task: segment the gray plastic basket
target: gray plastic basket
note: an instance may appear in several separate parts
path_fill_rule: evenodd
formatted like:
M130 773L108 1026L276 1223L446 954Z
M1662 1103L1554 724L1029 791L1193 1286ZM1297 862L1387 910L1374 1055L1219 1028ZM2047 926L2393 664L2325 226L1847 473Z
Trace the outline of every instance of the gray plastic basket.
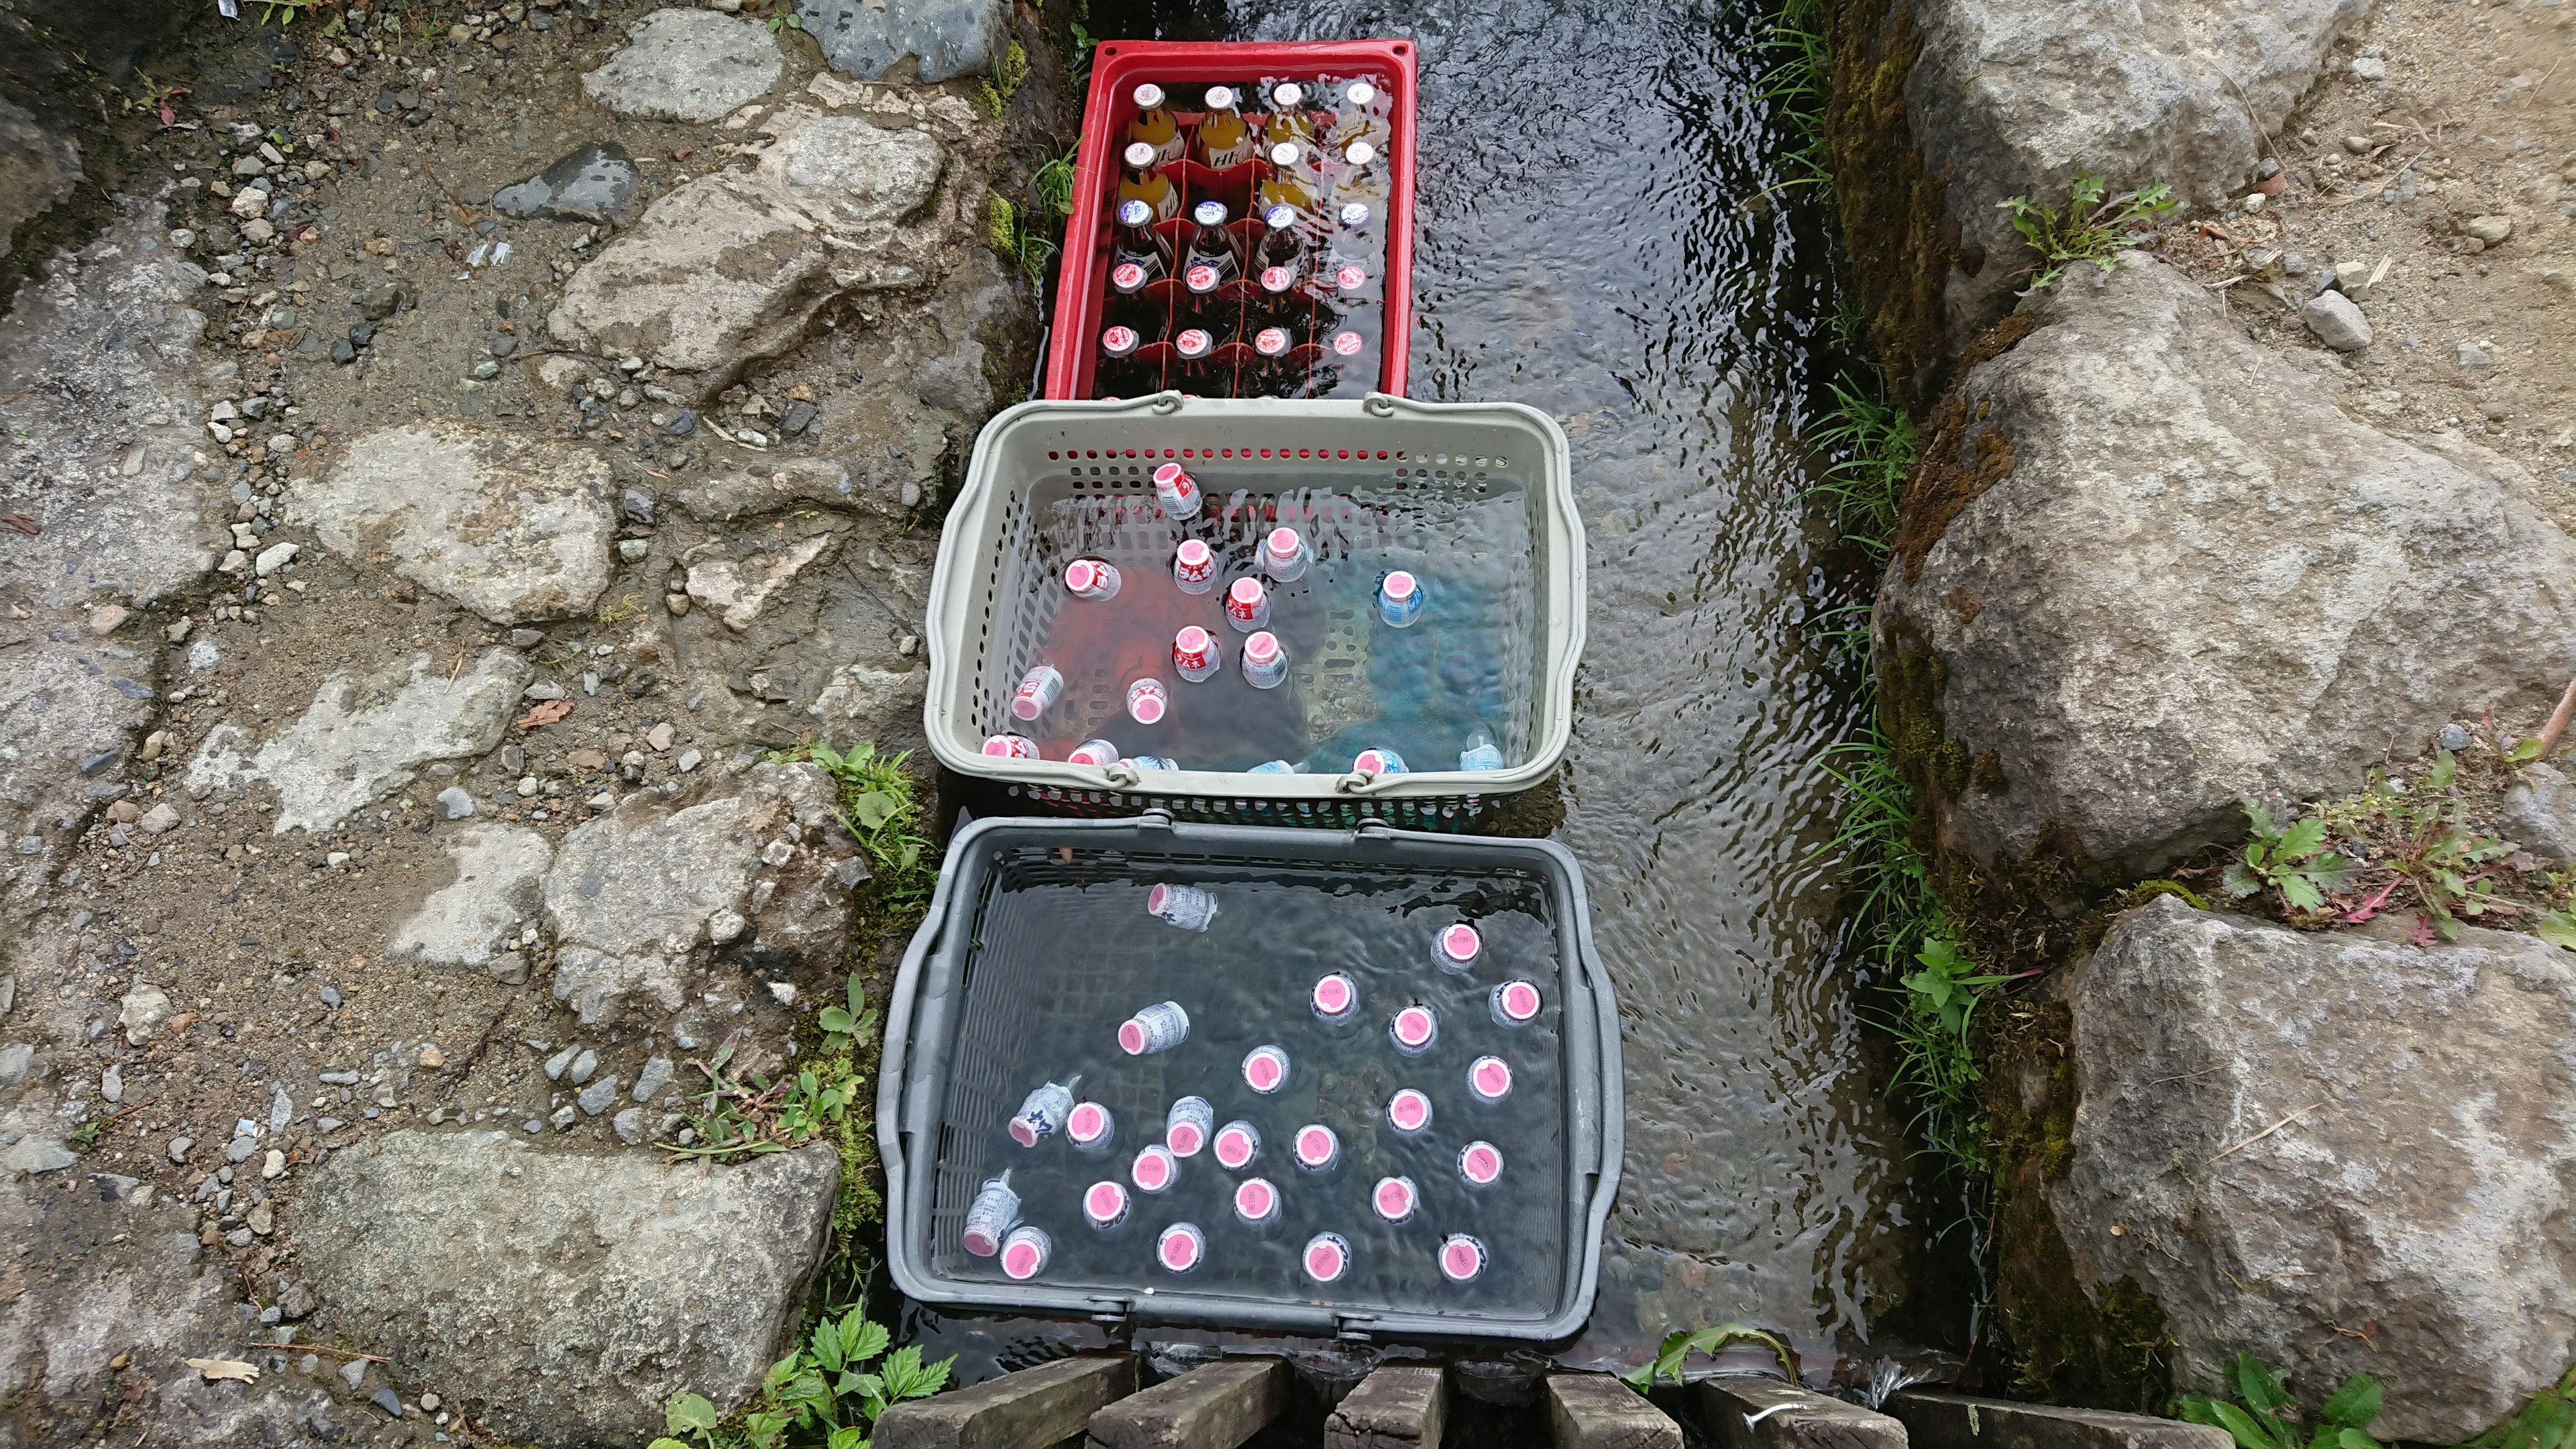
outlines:
M1152 813L1123 820L985 819L955 836L926 919L906 950L888 1008L876 1127L887 1179L889 1259L899 1289L928 1303L1316 1335L1564 1339L1584 1327L1595 1293L1601 1231L1614 1195L1623 1148L1619 1022L1610 982L1593 954L1580 867L1555 843L1400 832L1375 822L1349 832L1186 824ZM1210 1095L1220 1122L1272 1106L1331 1124L1351 1148L1342 1182L1277 1167L1285 1133L1271 1123L1259 1172L1283 1184L1295 1208L1391 1236L1352 1240L1373 1271L1320 1289L1267 1246L1218 1236L1243 1232L1229 1217L1210 1224L1211 1272L1179 1278L1119 1255L1080 1218L1079 1181L1124 1175L1137 1147L1162 1140L1161 1106L1183 1092ZM1284 950L1236 973L1281 963L1276 978L1206 976L1191 1040L1166 1055L1119 1057L1077 1093L1109 1104L1119 1120L1114 1152L1085 1159L1061 1136L1023 1149L1002 1131L1024 1095L1152 992L1209 937L1176 930L1140 909L1147 882L1202 882L1226 899L1210 929L1250 929L1265 909L1320 913L1364 931L1369 948L1347 959L1370 1013L1335 1040L1302 1011L1308 983ZM1507 973L1539 981L1547 1009L1517 1035L1447 1005L1433 1054L1406 1061L1381 1048L1386 1010L1405 993L1403 928L1441 919L1456 900L1487 902L1488 959L1468 978L1430 977L1465 994L1486 992ZM1513 1165L1505 1184L1479 1191L1422 1166L1422 1234L1474 1229L1519 1271L1459 1290L1411 1266L1424 1238L1368 1220L1326 1193L1368 1192L1366 1175L1412 1153L1433 1164L1471 1137L1498 1142ZM1054 1235L1060 1259L1035 1281L1015 1282L960 1247L966 1207L997 1167L1011 1166L1025 1219ZM1311 1076L1311 1099L1262 1102L1219 1080L1237 1053L1221 993L1278 991L1292 1009L1246 1028L1245 1040L1279 1040ZM1443 1055L1517 1049L1527 1085L1498 1108L1470 1100ZM1166 1198L1135 1197L1146 1244L1161 1213L1197 1220L1232 1177L1202 1158ZM1412 1139L1362 1118L1392 1082L1433 1092L1433 1131ZM1217 1259L1241 1252L1229 1283ZM1310 1222L1281 1225L1299 1245Z
M1573 679L1584 641L1584 538L1573 500L1565 435L1544 413L1516 404L1436 404L1380 395L1357 401L1204 400L1169 393L1131 401L1026 403L1000 414L983 430L942 540L927 623L931 670L924 729L940 763L966 775L1012 784L1038 808L1096 814L1162 808L1181 816L1243 823L1348 825L1371 816L1437 829L1550 776L1569 741ZM1006 703L1066 597L1056 579L1078 548L1048 530L1079 534L1078 553L1150 573L1169 569L1170 532L1152 507L1154 467L1183 460L1246 551L1273 509L1313 522L1319 547L1366 551L1389 544L1383 519L1350 504L1351 489L1420 496L1428 503L1513 494L1527 511L1529 593L1515 602L1503 672L1523 694L1526 708L1493 722L1509 766L1496 772L1417 769L1398 775L1156 771L986 757L981 742L1010 726ZM1330 715L1332 690L1311 683L1366 648L1366 624L1333 633L1314 659L1295 662L1311 719ZM1076 710L1089 730L1117 738L1124 704L1111 682L1074 681L1061 708Z

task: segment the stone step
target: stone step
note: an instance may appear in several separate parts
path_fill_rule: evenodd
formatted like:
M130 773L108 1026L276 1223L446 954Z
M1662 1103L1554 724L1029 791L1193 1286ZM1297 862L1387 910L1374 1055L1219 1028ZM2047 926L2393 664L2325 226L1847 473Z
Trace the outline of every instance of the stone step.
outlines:
M1136 1392L1139 1365L1134 1354L1064 1359L1008 1374L965 1389L892 1406L876 1421L872 1440L877 1449L1044 1449L1081 1433L1096 1412Z
M1438 1449L1447 1415L1448 1398L1443 1368L1424 1365L1390 1365L1375 1369L1345 1396L1326 1421L1324 1439L1325 1449Z
M1087 1421L1087 1444L1093 1449L1233 1449L1285 1411L1293 1374L1283 1359L1245 1357L1203 1366L1102 1408Z
M1907 1427L1894 1417L1778 1380L1753 1377L1705 1379L1692 1387L1693 1406L1716 1449L1908 1449Z
M1936 1390L1905 1390L1890 1397L1886 1412L1904 1424L1913 1449L2231 1449L2234 1440L2226 1431L2214 1427L2114 1411L2068 1408L1986 1399Z
M1680 1425L1650 1402L1613 1377L1594 1374L1556 1374L1547 1379L1548 1405L1556 1449L1682 1449L1684 1441Z

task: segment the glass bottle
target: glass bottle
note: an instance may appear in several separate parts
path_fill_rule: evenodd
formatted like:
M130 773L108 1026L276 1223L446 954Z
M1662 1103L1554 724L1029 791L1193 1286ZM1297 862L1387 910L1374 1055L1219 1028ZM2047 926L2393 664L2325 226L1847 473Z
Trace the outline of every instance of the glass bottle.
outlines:
M1140 199L1122 200L1117 209L1118 229L1113 242L1112 259L1113 272L1120 263L1134 262L1144 269L1144 281L1148 283L1171 275L1173 258L1171 240L1151 229L1156 219L1151 203Z
M1152 165L1160 168L1181 161L1185 151L1185 139L1176 121L1166 104L1166 94L1159 85L1147 81L1135 87L1132 96L1140 114L1127 127L1126 138L1129 143L1141 142L1153 147L1155 154Z
M1307 275L1311 264L1308 247L1298 227L1299 211L1284 203L1270 205L1263 213L1264 232L1248 263L1248 268L1266 293L1279 293ZM1285 286L1273 286L1267 275L1275 268L1284 268L1290 275Z
M1195 158L1213 170L1227 170L1251 160L1258 139L1237 108L1237 99L1231 86L1213 85L1206 92L1206 113L1195 131Z
M1316 153L1304 143L1291 141L1270 145L1264 154L1270 165L1255 191L1255 210L1265 212L1274 207L1284 205L1301 214L1312 214L1317 210L1320 174L1313 163Z
M1122 322L1114 322L1101 333L1091 393L1096 399L1139 397L1156 389L1147 376L1148 370L1136 356L1143 339L1137 329Z
M1343 84L1331 95L1332 122L1326 133L1327 148L1339 155L1355 142L1367 142L1382 156L1391 138L1391 129L1384 115L1387 97L1372 81L1356 79Z
M1243 259L1236 236L1226 227L1227 209L1222 201L1202 200L1193 210L1193 232L1182 262L1182 273L1186 287L1195 295L1209 295L1242 275Z
M1151 208L1153 221L1169 220L1179 214L1182 201L1181 189L1157 166L1155 148L1145 141L1129 143L1123 156L1125 167L1120 183L1118 196L1121 205L1130 200L1144 201Z

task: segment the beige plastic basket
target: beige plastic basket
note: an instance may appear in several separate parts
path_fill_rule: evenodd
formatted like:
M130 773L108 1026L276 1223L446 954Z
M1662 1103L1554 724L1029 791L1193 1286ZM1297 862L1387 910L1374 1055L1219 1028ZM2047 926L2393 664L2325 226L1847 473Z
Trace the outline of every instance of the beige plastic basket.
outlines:
M1030 401L998 415L983 429L942 540L927 622L931 669L924 728L939 762L961 774L1016 786L1011 793L1045 810L1101 815L1161 807L1183 818L1343 826L1370 816L1433 829L1480 813L1495 798L1531 788L1553 773L1569 741L1573 678L1584 640L1585 542L1572 497L1567 440L1553 420L1526 405L1491 403L1443 404L1379 395L1356 401L1213 400L1168 393L1131 401ZM1420 770L1391 775L1138 770L985 756L982 741L1010 726L1006 703L1065 597L1057 582L1064 561L1039 519L1097 505L1112 520L1111 499L1152 499L1155 467L1180 460L1247 539L1274 504L1362 535L1373 525L1365 510L1347 505L1350 490L1425 489L1477 496L1520 490L1529 522L1529 589L1514 618L1504 670L1525 682L1518 714L1493 722L1508 766L1498 771ZM1127 567L1168 568L1168 531L1105 525L1086 530L1081 550ZM1328 690L1308 690L1309 715L1337 707ZM1106 726L1114 702L1088 701Z

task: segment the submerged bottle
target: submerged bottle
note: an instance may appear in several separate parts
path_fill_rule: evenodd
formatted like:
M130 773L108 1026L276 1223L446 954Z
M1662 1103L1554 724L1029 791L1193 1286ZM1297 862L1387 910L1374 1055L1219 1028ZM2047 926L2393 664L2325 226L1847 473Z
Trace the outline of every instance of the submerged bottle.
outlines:
M998 1253L1009 1230L1018 1220L1020 1204L1018 1196L1009 1186L1009 1172L1005 1171L999 1177L986 1180L968 1206L960 1238L961 1246L970 1255L989 1257Z
M1034 721L1056 702L1064 689L1064 676L1051 665L1042 663L1030 667L1016 687L1010 703L1010 710L1014 717L1022 721Z
M1239 1221L1248 1227L1263 1228L1275 1224L1279 1220L1281 1196L1277 1187L1266 1179L1256 1177L1247 1179L1237 1185L1233 1195L1234 1210Z
M1086 1221L1095 1229L1104 1231L1115 1228L1127 1220L1130 1212L1131 1200L1126 1187L1112 1180L1102 1180L1091 1185L1084 1193L1083 1204Z
M1504 756L1491 731L1480 724L1471 730L1459 756L1459 770L1469 772L1487 772L1501 770L1504 765Z
M1067 565L1063 580L1068 592L1078 598L1093 602L1105 602L1116 597L1123 584L1122 576L1116 568L1104 561L1086 558L1075 560Z
M1245 682L1258 689L1272 689L1285 682L1289 662L1282 645L1273 633L1263 630L1249 635L1244 645L1241 668Z
M1183 593L1194 596L1208 593L1214 587L1215 563L1212 550L1202 539L1184 539L1176 548L1173 570L1175 581Z
M1237 1119L1218 1129L1212 1141L1211 1151L1220 1165L1230 1171L1241 1171L1258 1158L1262 1140L1257 1128L1248 1121Z
M1436 1012L1428 1005L1417 1003L1402 1008L1391 1018L1389 1030L1390 1036L1399 1052L1409 1056L1418 1056L1427 1051L1437 1040L1438 1024Z
M1111 741L1095 738L1084 741L1067 754L1066 763L1104 768L1121 758L1116 747Z
M1381 580L1378 591L1378 610L1381 620L1391 628L1407 628L1419 620L1424 607L1421 587L1415 575L1405 569L1388 572Z
M1190 1095L1176 1100L1167 1113L1165 1144L1177 1158L1193 1157L1205 1147L1213 1129L1214 1122L1212 1105L1205 1097Z
M1471 1065L1467 1074L1470 1091L1478 1100L1489 1104L1500 1102L1509 1095L1513 1084L1511 1068L1501 1058L1488 1055L1477 1058Z
M1273 1044L1255 1047L1244 1059L1240 1070L1246 1083L1256 1094L1273 1095L1286 1086L1291 1076L1291 1061L1283 1048Z
M1228 588L1225 605L1228 621L1236 631L1247 633L1264 628L1270 620L1271 608L1267 593L1259 579L1247 576L1235 580Z
M1489 1011L1495 1021L1508 1029L1526 1025L1537 1017L1543 1004L1539 988L1531 981L1516 978L1497 985L1489 995Z
M1162 1231L1157 1240L1157 1260L1164 1269L1173 1273L1186 1273L1198 1267L1205 1257L1207 1246L1204 1234L1195 1224L1184 1222L1173 1224Z
M1167 166L1182 159L1185 149L1185 138L1167 104L1167 96L1161 86L1149 82L1138 85L1130 94L1140 114L1127 126L1126 139L1130 144L1142 143L1152 148L1154 165Z
M1372 1190L1371 1203L1380 1218L1391 1224L1400 1224L1412 1218L1419 1202L1419 1192L1411 1177L1398 1175L1380 1178Z
M1168 711L1169 699L1168 691L1160 680L1148 677L1135 680L1128 685L1125 694L1126 708L1132 719L1141 724L1152 725L1161 722Z
M1051 1257L1051 1239L1043 1230L1033 1226L1023 1225L1011 1231L1000 1252L1000 1265L1005 1275L1016 1281L1026 1281L1035 1277L1044 1270Z
M1118 225L1111 257L1113 271L1123 264L1133 264L1141 270L1141 278L1132 285L1118 285L1122 292L1134 292L1147 283L1171 275L1173 260L1171 241L1151 229L1157 218L1150 203L1140 198L1120 202L1116 214ZM1113 276L1114 286L1120 280Z
M1176 634L1173 649L1174 668L1179 677L1188 682L1203 682L1215 676L1221 669L1221 650L1216 638L1201 626L1185 626Z
M1090 1153L1105 1151L1111 1144L1115 1136L1114 1118L1102 1103L1086 1101L1077 1104L1068 1116L1066 1130L1068 1141L1079 1151Z
M1474 927L1465 923L1457 923L1443 929L1436 939L1434 961L1442 970L1462 974L1472 969L1482 952L1481 936Z
M1186 1041L1190 1032L1190 1022L1187 1012L1175 1001L1167 1000L1141 1009L1119 1026L1116 1034L1119 1047L1130 1056L1140 1056L1170 1050Z
M1256 137L1237 109L1239 101L1231 87L1220 85L1207 87L1204 102L1206 113L1196 129L1195 144L1196 160L1214 170L1230 169L1252 159L1256 144Z
M1432 1104L1428 1095L1415 1088L1403 1088L1392 1095L1385 1111L1389 1122L1398 1132L1410 1135L1417 1134L1428 1128L1433 1118Z
M1351 1250L1348 1241L1337 1233L1323 1232L1317 1234L1308 1241L1301 1253L1301 1265L1309 1278L1319 1284L1335 1283L1344 1276L1351 1262Z
M1072 1088L1078 1085L1081 1077L1077 1074L1064 1083L1049 1082L1029 1092L1008 1125L1011 1136L1024 1148L1032 1148L1062 1130L1074 1104Z
M1131 1163L1130 1176L1137 1189L1149 1194L1159 1194L1169 1190L1178 1177L1178 1166L1172 1153L1163 1144L1151 1144L1140 1150Z
M1330 1023L1341 1023L1353 1019L1359 1010L1359 995L1356 983L1344 972L1332 972L1318 979L1310 990L1310 1009L1317 1019Z
M1219 909L1219 902L1214 894L1202 888L1183 884L1157 883L1147 893L1146 904L1149 914L1183 930L1205 931Z
M1194 295L1204 296L1241 277L1244 259L1236 238L1227 226L1228 210L1224 202L1211 199L1198 202L1192 211L1193 228L1191 240L1181 262L1185 286Z
M989 736L982 746L982 753L989 757L1009 759L1039 759L1042 753L1035 741L1019 734L1003 733Z
M1196 482L1178 463L1165 463L1154 471L1153 480L1157 495L1168 518L1175 523L1197 517L1202 505L1202 494Z
M1309 1123L1297 1129L1292 1140L1292 1153L1298 1167L1303 1171L1321 1173L1337 1167L1341 1157L1341 1147L1338 1136L1331 1127L1320 1123Z
M1408 767L1400 754L1388 747L1376 746L1361 750L1354 758L1352 768L1354 772L1388 775L1408 773Z
M1475 1139L1462 1147L1457 1157L1457 1168L1462 1179L1472 1187L1489 1187L1499 1180L1503 1170L1503 1158L1499 1149L1490 1142Z
M1125 164L1119 185L1119 202L1140 201L1150 208L1153 221L1160 222L1179 215L1183 198L1179 187L1160 168L1155 147L1143 142L1134 142L1127 147L1123 157Z
M1464 1234L1454 1234L1444 1241L1439 1253L1439 1262L1443 1275L1453 1283L1467 1283L1480 1276L1487 1265L1488 1259L1486 1248L1478 1238Z
M1303 537L1293 527L1281 526L1271 530L1265 537L1261 555L1262 569L1274 580L1283 584L1295 581L1304 575L1311 559L1309 547Z

